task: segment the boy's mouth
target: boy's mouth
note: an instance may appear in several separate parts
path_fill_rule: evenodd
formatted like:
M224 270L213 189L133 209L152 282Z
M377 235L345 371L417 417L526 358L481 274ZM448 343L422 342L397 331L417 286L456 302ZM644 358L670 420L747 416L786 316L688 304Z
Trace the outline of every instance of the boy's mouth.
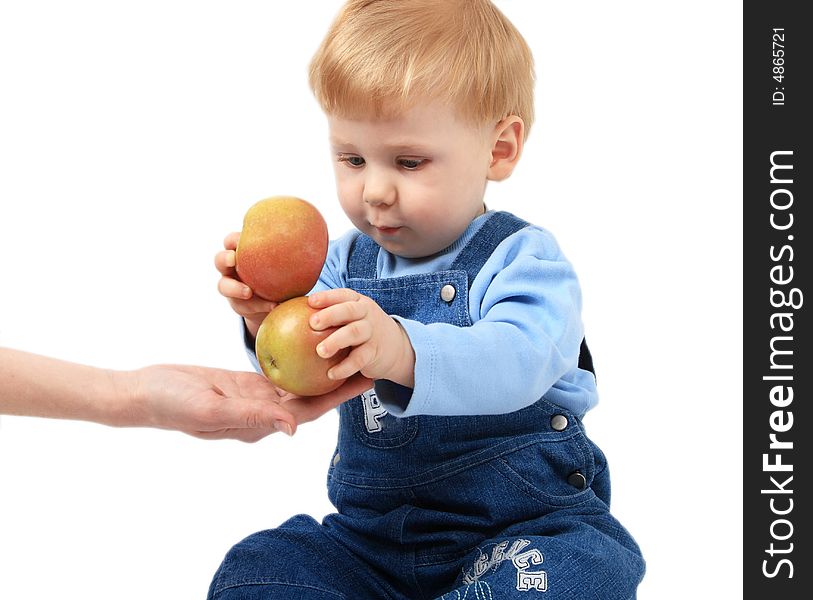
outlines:
M374 226L379 233L383 235L392 235L399 231L402 227Z

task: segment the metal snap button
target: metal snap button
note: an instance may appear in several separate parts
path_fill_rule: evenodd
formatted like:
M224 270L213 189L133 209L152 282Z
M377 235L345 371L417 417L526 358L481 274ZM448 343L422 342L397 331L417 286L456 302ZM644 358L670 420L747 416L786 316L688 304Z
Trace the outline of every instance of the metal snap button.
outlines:
M449 284L443 286L440 292L441 299L446 302L451 302L454 298L456 294L456 290L454 286Z
M586 479L579 471L575 471L569 475L567 480L569 484L578 489L585 489L587 484Z
M340 459L340 454L338 453L336 453L333 459L332 464L334 467L339 463Z
M551 427L556 431L562 431L567 428L568 424L568 419L564 415L560 415L556 414L551 419Z

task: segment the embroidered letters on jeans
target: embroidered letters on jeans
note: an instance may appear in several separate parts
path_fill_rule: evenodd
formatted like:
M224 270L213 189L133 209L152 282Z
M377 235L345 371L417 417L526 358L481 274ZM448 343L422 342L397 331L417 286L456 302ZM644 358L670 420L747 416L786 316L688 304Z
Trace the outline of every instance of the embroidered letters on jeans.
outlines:
M361 396L364 408L364 412L365 426L368 432L373 433L382 431L382 426L379 420L389 413L383 406L378 398L374 388L363 393Z
M482 552L473 565L472 569L466 573L463 579L464 584L470 585L476 582L489 570L496 570L501 563L510 560L517 571L517 577L516 590L521 591L534 591L547 592L547 573L543 570L530 571L531 565L536 566L543 563L544 557L538 549L532 548L522 552L532 542L524 539L516 539L508 549L509 541L503 541L495 545L490 556Z
M514 557L512 561L517 570L517 591L525 591L534 590L543 592L547 591L547 575L544 570L536 571L528 571L531 565L538 565L543 563L543 555L536 549L532 549Z

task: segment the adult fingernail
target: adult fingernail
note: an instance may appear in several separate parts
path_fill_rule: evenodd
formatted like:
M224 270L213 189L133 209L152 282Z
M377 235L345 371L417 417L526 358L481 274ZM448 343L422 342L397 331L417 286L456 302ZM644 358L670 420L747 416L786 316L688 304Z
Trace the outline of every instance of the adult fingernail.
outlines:
M289 423L279 420L275 422L275 427L277 430L282 432L289 436L293 436L293 431Z

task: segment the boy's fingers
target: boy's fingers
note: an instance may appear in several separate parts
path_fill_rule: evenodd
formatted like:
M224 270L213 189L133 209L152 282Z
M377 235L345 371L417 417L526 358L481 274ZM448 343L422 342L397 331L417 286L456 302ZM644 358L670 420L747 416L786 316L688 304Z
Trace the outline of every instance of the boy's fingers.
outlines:
M253 295L251 288L231 277L223 276L218 282L217 290L225 297L230 298L246 300L250 299Z
M346 378L360 371L366 366L371 363L374 357L374 351L368 344L355 347L343 361L329 370L328 375L331 379L338 380Z
M369 322L364 320L360 321L354 321L340 328L331 334L317 346L317 354L323 358L328 358L343 348L358 346L369 340L372 332L372 328Z
M309 321L312 328L317 331L350 323L364 318L367 313L366 307L363 303L357 302L343 302L338 304L334 304L327 307L312 315Z
M270 303L255 296L249 300L245 300L228 298L230 304L232 308L237 314L246 318L257 320L261 322L264 317L276 307L275 303Z
M236 250L240 236L240 232L230 232L224 239L224 248L227 250Z
M233 273L236 262L236 253L232 250L224 250L218 252L215 256L215 260L214 260L216 269L223 275L228 275Z
M352 302L362 300L362 295L352 290L345 288L338 288L336 289L326 290L315 293L309 296L309 306L316 308L323 308L335 304L343 302Z

